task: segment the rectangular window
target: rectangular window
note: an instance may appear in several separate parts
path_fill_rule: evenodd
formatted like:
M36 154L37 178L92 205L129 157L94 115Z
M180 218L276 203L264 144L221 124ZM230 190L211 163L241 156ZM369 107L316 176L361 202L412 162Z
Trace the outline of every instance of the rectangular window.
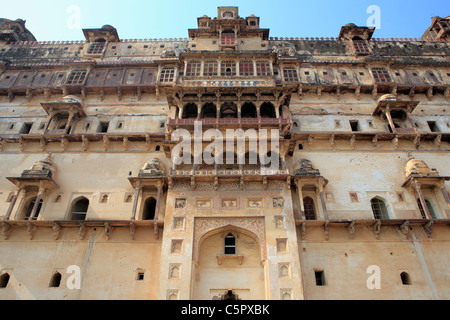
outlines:
M217 76L218 74L218 65L217 61L205 61L204 63L203 76Z
M366 40L353 40L353 46L356 54L370 54L369 47Z
M372 73L374 77L376 83L388 83L392 81L390 76L387 70L383 68L372 68Z
M236 37L234 32L223 32L221 35L221 44L224 45L235 45L236 43Z
M236 238L231 234L229 234L225 239L225 248L224 253L227 255L235 255L236 253Z
M108 131L109 126L109 122L101 122L98 129L98 132L103 133L107 133Z
M254 74L254 68L253 61L240 61L239 66L239 71L241 76L253 76Z
M435 121L429 121L427 122L429 127L432 132L440 132L440 131Z
M75 70L70 73L70 74L67 81L67 84L78 85L83 84L87 74L87 71L85 70Z
M201 74L201 62L199 61L189 61L186 66L186 71L185 75L188 76L200 76Z
M106 42L93 42L89 48L87 52L87 54L101 54L103 51L105 47Z
M21 131L19 132L22 134L29 134L31 130L32 126L32 123L25 123L22 127Z
M359 121L355 120L351 120L353 121L350 121L351 130L354 132L360 131Z
M236 62L234 61L222 61L221 66L221 75L224 76L235 76L236 74Z
M258 61L257 60L256 65L257 76L270 76L271 74L270 62L268 61Z
M316 286L326 286L324 271L315 271L315 274Z
M291 82L298 82L299 80L297 70L293 67L287 67L283 69L283 71L284 81Z
M175 69L174 67L165 67L161 70L160 77L160 82L165 83L174 81Z

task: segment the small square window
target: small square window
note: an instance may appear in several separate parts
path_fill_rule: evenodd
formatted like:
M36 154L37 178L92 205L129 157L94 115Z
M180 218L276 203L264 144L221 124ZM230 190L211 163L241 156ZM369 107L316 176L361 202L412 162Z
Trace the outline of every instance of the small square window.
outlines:
M360 131L359 122L360 121L355 120L351 120L353 121L350 121L351 130L354 132Z
M364 76L366 74L363 72L359 72L359 75Z
M137 275L136 280L139 281L143 281L145 276L145 273L143 272L138 272Z

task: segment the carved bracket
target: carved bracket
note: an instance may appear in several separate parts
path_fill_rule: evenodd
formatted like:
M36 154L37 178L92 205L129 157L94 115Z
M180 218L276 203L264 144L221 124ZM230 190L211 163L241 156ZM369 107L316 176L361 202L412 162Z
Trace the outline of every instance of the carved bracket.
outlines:
M5 222L2 222L2 233L4 237L5 240L7 240L12 231L12 226Z

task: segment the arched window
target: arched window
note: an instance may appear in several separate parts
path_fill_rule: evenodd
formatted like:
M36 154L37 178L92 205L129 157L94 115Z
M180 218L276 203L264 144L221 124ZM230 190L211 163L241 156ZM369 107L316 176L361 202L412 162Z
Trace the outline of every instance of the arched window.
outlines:
M425 202L429 212L432 218L435 219L437 218L434 210L432 205L431 204L429 200L425 199ZM424 209L419 198L418 197L417 201L419 209L421 213L423 219L428 219L428 217L427 217Z
M237 118L238 116L237 112L237 108L235 104L233 103L224 103L221 108L221 118Z
M225 237L225 241L224 250L225 255L235 255L236 253L236 239L232 233L230 233Z
M31 216L32 212L33 209L37 199L37 197L35 197L27 201L27 203L25 207L25 215L24 220L29 220ZM42 207L43 202L42 198L39 202L34 218L31 220L37 220L38 217Z
M310 197L305 197L303 200L304 205L305 213L306 220L316 220L316 214L314 202L312 198Z
M156 204L157 200L152 197L151 197L147 199L146 200L144 204L144 208L142 216L142 220L154 220L155 216Z
M275 108L272 103L265 103L261 105L260 114L261 118L276 118L276 115Z
M52 277L49 284L49 287L54 288L56 288L60 286L62 276L61 275L59 272L55 272Z
M71 220L74 221L82 221L86 220L86 215L88 210L89 204L89 200L83 197L79 199L73 204L71 215Z
M188 103L184 108L183 120L184 119L193 119L197 118L198 114L198 112L197 105L193 103Z
M6 288L8 284L10 277L11 276L7 273L5 273L0 276L0 288Z
M215 104L211 103L208 103L203 106L202 114L202 118L216 118L217 116L217 109Z
M372 210L375 218L376 220L389 219L389 217L387 209L385 204L382 200L377 198L373 198L371 201Z
M256 106L252 103L248 103L250 102L243 104L242 108L241 109L241 118L255 118L257 117L257 113Z
M409 274L407 272L403 272L400 274L401 280L403 285L411 285L411 280Z

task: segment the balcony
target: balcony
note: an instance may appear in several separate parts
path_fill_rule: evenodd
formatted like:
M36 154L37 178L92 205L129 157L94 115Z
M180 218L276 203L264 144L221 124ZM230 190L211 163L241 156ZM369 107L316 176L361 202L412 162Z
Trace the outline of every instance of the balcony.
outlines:
M222 169L214 170L216 169L184 170L171 170L170 176L175 177L206 177L210 176L227 177L258 176L286 176L290 175L289 169L278 169L272 170L268 168L267 169L263 168L264 169Z
M416 134L418 133L416 129L414 128L395 128L395 133L404 134Z
M267 126L290 125L290 118L217 118L195 119L176 119L169 119L167 124L170 126L194 126L194 123L198 121L202 123L202 125L208 125L212 126L217 125L224 125L247 126Z

